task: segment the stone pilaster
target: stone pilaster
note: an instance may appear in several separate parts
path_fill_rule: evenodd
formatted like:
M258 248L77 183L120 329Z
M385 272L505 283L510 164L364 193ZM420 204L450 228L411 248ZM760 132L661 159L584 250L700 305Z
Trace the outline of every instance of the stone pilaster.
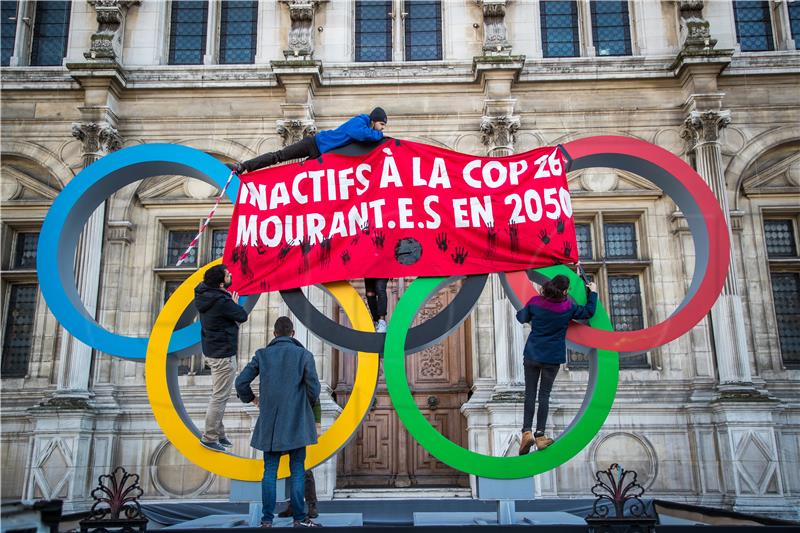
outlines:
M483 51L485 56L502 55L510 55L512 46L508 39L508 34L505 20L507 0L475 0L482 9L483 16L484 36Z
M722 293L712 309L711 316L720 386L724 387L745 385L752 388L752 379L746 341L743 308L742 302L737 290L737 276L727 194L721 148L719 140L720 131L731 122L730 112L726 110L712 109L703 111L692 110L684 122L682 135L694 153L697 171L706 181L720 203L731 239L730 263L727 277Z
M681 0L679 5L681 40L682 50L688 52L700 52L707 51L715 47L717 40L712 38L710 32L710 24L703 16L702 12L704 5L704 0Z
M127 13L131 6L140 4L142 0L88 0L89 4L95 8L98 25L98 29L91 37L91 45L89 50L83 54L86 59L92 61L110 61L121 62L122 46L122 38L124 34L124 24Z
M306 61L312 59L314 50L314 34L316 30L314 22L314 18L317 7L326 0L280 0L288 7L291 23L291 27L288 36L288 47L284 51L284 56L287 61L295 60Z

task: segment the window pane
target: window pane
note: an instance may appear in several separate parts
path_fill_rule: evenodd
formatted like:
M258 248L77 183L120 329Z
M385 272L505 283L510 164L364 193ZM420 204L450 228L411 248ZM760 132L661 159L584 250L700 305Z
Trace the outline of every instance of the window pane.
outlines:
M18 269L36 269L36 254L37 250L39 233L29 232L17 233L17 238L13 263L13 268Z
M227 230L215 230L212 234L211 257L212 260L222 257L223 255L225 244L227 237Z
M543 53L544 57L575 57L579 55L578 21L576 1L542 1L541 5L541 21Z
M640 283L638 276L610 276L608 277L609 285L610 314L614 331L630 331L644 328ZM625 367L636 367L647 366L646 354L624 354L620 360L620 366Z
M637 258L636 234L634 223L610 223L604 225L605 239L605 254L607 258Z
M190 231L170 231L168 238L168 245L166 262L166 266L176 266L178 260L187 248L197 233ZM197 249L195 246L191 251L187 258L180 266L190 267L197 266Z
M28 371L28 363L31 349L37 297L37 284L17 284L11 285L4 334L2 357L2 377L24 377Z
M0 5L0 66L9 66L10 59L13 54L16 32L17 0L1 0Z
M405 20L406 60L442 60L441 31L441 6L439 1L407 0L403 6L407 13Z
M631 55L631 48L629 18L627 1L610 1L604 0L600 1L592 0L591 5L591 13L593 42L597 56L610 56Z
M220 64L249 64L254 62L257 31L257 1L224 1L222 5L220 43Z
M170 36L169 64L202 64L205 51L207 22L207 0L173 0L171 13Z
M356 6L355 51L355 60L360 62L369 61L390 61L392 57L392 29L390 13L392 9L390 1L357 1Z
M767 252L769 257L792 257L797 256L797 250L792 220L766 220L764 223Z
M776 315L782 355L784 362L793 366L800 365L800 273L773 273L771 275L775 311Z
M768 1L738 1L734 1L734 10L737 38L742 51L766 51L774 49Z
M61 65L66 54L70 15L71 1L38 1L36 5L35 24L31 49L31 65L44 66Z
M578 248L578 253L579 259L585 260L589 260L593 259L591 224L575 224L576 237Z
M788 3L788 7L790 23L791 33L792 37L795 41L796 48L800 48L800 0L796 0Z

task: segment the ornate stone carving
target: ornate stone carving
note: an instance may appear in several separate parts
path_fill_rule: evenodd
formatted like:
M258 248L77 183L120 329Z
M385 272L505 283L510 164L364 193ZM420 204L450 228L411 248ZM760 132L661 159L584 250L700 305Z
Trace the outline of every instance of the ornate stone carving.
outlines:
M515 134L518 129L520 124L519 116L507 115L502 116L483 116L481 124L482 140L483 144L487 146L490 155L499 150L506 150L513 151L515 140Z
M291 26L288 37L288 49L284 51L284 55L287 60L309 60L312 58L314 49L314 16L317 6L325 0L280 0L288 6L291 22Z
M700 143L717 142L719 138L719 134L720 130L726 127L731 121L730 111L726 110L711 110L709 111L692 111L689 116L685 119L681 133L681 137L687 142L690 150Z
M444 350L442 346L434 346L424 350L420 355L419 365L419 375L425 378L441 378L444 374Z
M122 144L122 139L116 128L105 122L98 123L94 122L86 123L74 123L72 126L72 135L83 143L83 151L85 156L100 156L118 150Z
M476 0L478 5L482 6L484 27L484 40L483 49L485 55L510 55L512 47L508 40L507 28L505 22L506 8L507 0Z
M713 49L717 43L717 39L712 39L710 33L710 23L703 16L702 12L704 4L704 0L682 0L679 5L681 21L681 35L683 43L682 47L683 51L687 51L698 52Z
M84 53L84 57L89 60L118 60L121 54L122 40L121 28L128 10L133 5L139 5L142 0L87 0L96 10L96 19L98 23L98 29L91 37L90 51Z
M306 137L312 136L316 133L317 129L313 121L303 120L283 120L277 122L277 131L283 140L283 145L285 146L299 141Z

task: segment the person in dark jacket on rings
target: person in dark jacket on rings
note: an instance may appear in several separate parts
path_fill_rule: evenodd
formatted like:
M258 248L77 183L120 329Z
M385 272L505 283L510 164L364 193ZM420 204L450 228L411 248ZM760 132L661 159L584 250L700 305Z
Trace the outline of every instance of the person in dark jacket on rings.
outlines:
M200 316L202 348L206 363L211 368L212 384L212 394L207 409L205 420L205 429L200 441L203 446L214 451L223 452L233 444L226 437L223 422L225 409L235 377L237 366L239 324L247 320L247 312L238 304L239 295L228 291L232 281L231 273L223 263L209 268L204 275L204 280L195 289L195 304Z
M516 318L521 323L531 323L531 330L524 349L525 396L522 435L519 451L519 455L527 455L535 441L537 449L541 450L553 443L553 439L545 435L545 431L549 409L549 399L553 384L561 364L566 363L566 332L571 320L589 319L594 315L597 301L596 286L593 282L588 285L589 292L586 306L577 305L568 298L569 280L565 275L558 275L542 285L541 295L535 296L521 309L517 312ZM535 433L531 434L531 430L538 388L538 408Z
M354 141L377 141L383 138L383 131L388 121L388 116L382 108L376 106L369 115L363 114L353 117L334 130L324 130L274 152L269 152L247 161L226 165L239 174L253 171L287 161L298 159L316 159L322 154L345 145Z
M313 355L294 337L293 325L289 317L279 317L274 324L274 339L264 348L257 350L255 355L236 379L236 393L244 403L253 403L259 407L259 413L250 446L264 452L264 474L262 480L262 495L263 513L261 521L261 527L271 527L275 511L277 473L280 457L285 454L289 456L290 478L291 484L290 499L295 527L320 527L317 523L310 520L305 513L304 488L306 446L317 443L317 434L312 406L317 402L321 388L317 374ZM259 398L253 393L250 383L259 376Z

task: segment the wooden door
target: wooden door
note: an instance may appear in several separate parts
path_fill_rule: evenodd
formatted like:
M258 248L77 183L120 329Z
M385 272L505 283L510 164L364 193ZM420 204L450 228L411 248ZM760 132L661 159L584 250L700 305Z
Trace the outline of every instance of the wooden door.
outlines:
M468 476L452 469L431 456L411 438L394 411L386 388L382 365L374 404L356 435L340 453L337 470L337 488L372 487L469 487ZM466 421L459 409L468 399L471 362L467 321L455 332L440 343L408 357L406 362L407 378L418 406L429 421L446 437L462 446L467 444ZM343 406L350 396L355 372L355 356L338 352L335 356L337 381L335 388L336 401ZM415 320L416 324L433 316L453 299L460 285L454 284L442 290L424 306ZM412 279L391 280L389 287L389 321L394 305L403 289ZM354 283L363 296L363 285ZM347 323L346 318L341 317L341 323Z

